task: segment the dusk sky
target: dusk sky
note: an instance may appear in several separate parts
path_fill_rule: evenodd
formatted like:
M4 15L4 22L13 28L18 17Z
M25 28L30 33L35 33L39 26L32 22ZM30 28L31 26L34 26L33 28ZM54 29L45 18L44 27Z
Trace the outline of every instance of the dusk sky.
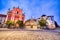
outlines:
M7 14L8 9L10 8L12 11L13 7L18 7L18 6L22 9L23 9L24 14L25 12L25 20L29 19L29 17L30 19L32 15L33 18L37 18L36 19L41 17L41 15L46 14L47 16L50 15L48 16L53 15L54 16L54 20L57 21L57 22L60 26L60 2L59 4L60 1L58 0L0 0L0 14Z

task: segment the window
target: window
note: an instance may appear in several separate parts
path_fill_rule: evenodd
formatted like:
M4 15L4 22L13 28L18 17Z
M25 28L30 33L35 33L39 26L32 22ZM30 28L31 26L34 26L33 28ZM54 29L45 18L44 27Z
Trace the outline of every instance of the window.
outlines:
M15 13L18 14L18 13L19 12Z
M31 28L33 28L33 25L31 25Z

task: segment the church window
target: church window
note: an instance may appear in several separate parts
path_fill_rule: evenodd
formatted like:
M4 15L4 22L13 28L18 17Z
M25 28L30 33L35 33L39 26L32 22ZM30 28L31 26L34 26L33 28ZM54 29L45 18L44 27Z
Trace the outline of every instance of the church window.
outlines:
M18 13L19 12L15 13L18 14Z

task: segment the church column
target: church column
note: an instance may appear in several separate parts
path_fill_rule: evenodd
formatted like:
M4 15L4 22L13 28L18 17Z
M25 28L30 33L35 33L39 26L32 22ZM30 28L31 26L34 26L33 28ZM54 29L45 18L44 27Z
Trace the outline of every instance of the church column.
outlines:
M8 14L7 14L5 22L8 20Z
M13 22L14 20L14 14L12 14L11 19Z

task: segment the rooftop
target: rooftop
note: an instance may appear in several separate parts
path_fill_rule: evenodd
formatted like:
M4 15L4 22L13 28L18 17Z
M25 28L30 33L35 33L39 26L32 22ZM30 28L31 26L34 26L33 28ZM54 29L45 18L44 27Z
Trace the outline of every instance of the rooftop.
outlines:
M6 17L6 15L2 14L0 14L0 17Z

